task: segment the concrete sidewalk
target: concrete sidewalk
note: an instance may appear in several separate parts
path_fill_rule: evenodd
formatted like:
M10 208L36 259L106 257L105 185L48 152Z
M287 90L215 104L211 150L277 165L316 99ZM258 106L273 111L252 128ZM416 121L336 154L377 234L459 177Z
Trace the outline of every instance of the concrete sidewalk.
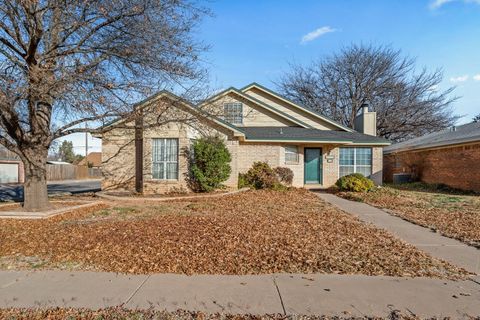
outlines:
M237 276L200 275L191 276L168 274L146 275L122 275L111 273L52 271L0 271L0 307L83 307L95 309L111 306L123 305L128 308L150 308L173 311L179 309L240 314L248 313L255 314L296 314L376 316L386 316L393 310L399 310L407 314L412 313L421 316L440 316L463 317L467 315L480 315L480 284L470 280L456 282L436 279L356 276L344 275L292 275L288 274Z
M353 215L366 222L371 223L379 227L387 230L399 238L438 258L442 259L467 270L480 275L480 250L468 245L454 239L443 236L428 229L414 224L367 204L344 199L332 194L324 193L315 193L322 199Z

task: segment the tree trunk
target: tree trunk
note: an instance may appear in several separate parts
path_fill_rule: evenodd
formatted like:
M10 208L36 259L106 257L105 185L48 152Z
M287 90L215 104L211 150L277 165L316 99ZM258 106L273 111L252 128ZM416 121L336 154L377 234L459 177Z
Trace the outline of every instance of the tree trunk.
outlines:
M25 176L24 191L24 202L23 206L26 211L41 211L51 208L48 199L46 173L46 162L48 149L38 151L33 153L24 159Z

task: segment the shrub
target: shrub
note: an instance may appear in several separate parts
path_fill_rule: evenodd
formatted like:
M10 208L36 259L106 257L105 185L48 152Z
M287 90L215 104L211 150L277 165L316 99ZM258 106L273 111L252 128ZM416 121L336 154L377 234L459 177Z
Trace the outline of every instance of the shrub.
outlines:
M278 181L287 185L291 185L292 184L294 175L292 170L290 168L282 167L277 167L273 169L275 170L274 171L277 176L277 179L280 180Z
M280 183L275 172L266 162L255 162L252 166L247 172L244 176L245 178L245 182L250 186L255 189L272 189Z
M246 174L239 173L238 178L238 187L239 189L247 187L251 187L250 186L246 179Z
M231 156L223 141L220 137L214 136L201 138L195 141L192 147L193 151L190 170L192 175L191 180L193 188L199 191L208 192L212 191L221 187L223 182L227 180L231 172L230 162L231 160Z
M372 180L367 178L359 173L354 173L342 177L337 180L336 185L341 191L366 192L370 190L375 186Z

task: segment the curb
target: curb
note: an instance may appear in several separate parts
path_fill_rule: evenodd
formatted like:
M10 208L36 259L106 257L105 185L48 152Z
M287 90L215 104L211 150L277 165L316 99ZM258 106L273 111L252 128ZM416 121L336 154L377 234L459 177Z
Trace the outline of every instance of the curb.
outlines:
M211 194L192 196L165 197L158 198L148 197L127 197L107 195L104 191L98 192L94 194L100 198L117 201L138 202L162 202L176 200L188 200L197 199L214 198L227 196L236 194L244 192L250 190L250 188L243 188L241 189L224 193L215 194Z
M66 208L55 209L46 211L35 212L15 211L0 211L0 219L46 219L52 217L72 211L79 209L90 207L104 203L101 201L92 201L94 202L89 202ZM70 201L73 202L79 202L77 201ZM69 202L67 201L61 201L64 202Z

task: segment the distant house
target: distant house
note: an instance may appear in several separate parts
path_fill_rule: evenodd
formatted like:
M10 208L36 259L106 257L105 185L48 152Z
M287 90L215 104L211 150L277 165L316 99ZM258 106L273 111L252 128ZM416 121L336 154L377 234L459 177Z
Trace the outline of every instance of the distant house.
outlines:
M392 145L384 149L384 181L391 182L400 175L409 175L415 180L419 180L428 183L441 183L456 188L480 192L480 121L455 127Z
M218 135L223 138L232 156L230 177L224 184L232 189L237 187L239 173L244 173L257 161L267 162L274 167L280 166L289 168L294 172L293 187L324 188L332 186L340 176L356 172L369 176L379 185L382 181L382 161L383 147L389 145L389 141L376 136L376 114L364 106L356 121L356 130L344 126L318 113L303 107L260 85L253 83L241 89L230 88L221 92L199 105L192 105L167 91L163 91L138 104L136 109L144 115L138 120L146 124L155 123L160 116L166 123L160 126L149 127L142 131L120 128L123 119L116 122L119 126L102 135L103 177L102 188L119 188L134 189L136 168L141 174L144 192L158 193L167 192L170 188L189 187L184 178L188 173L188 159L184 152L194 140L205 133ZM204 109L212 109L208 114L203 113ZM193 127L189 124L199 122Z
M0 147L0 183L24 183L24 168L23 163L18 156L14 153L1 146Z
M85 166L87 165L92 168L100 168L102 163L102 153L100 152L91 152L85 157L81 160L79 161L77 165L81 166Z

